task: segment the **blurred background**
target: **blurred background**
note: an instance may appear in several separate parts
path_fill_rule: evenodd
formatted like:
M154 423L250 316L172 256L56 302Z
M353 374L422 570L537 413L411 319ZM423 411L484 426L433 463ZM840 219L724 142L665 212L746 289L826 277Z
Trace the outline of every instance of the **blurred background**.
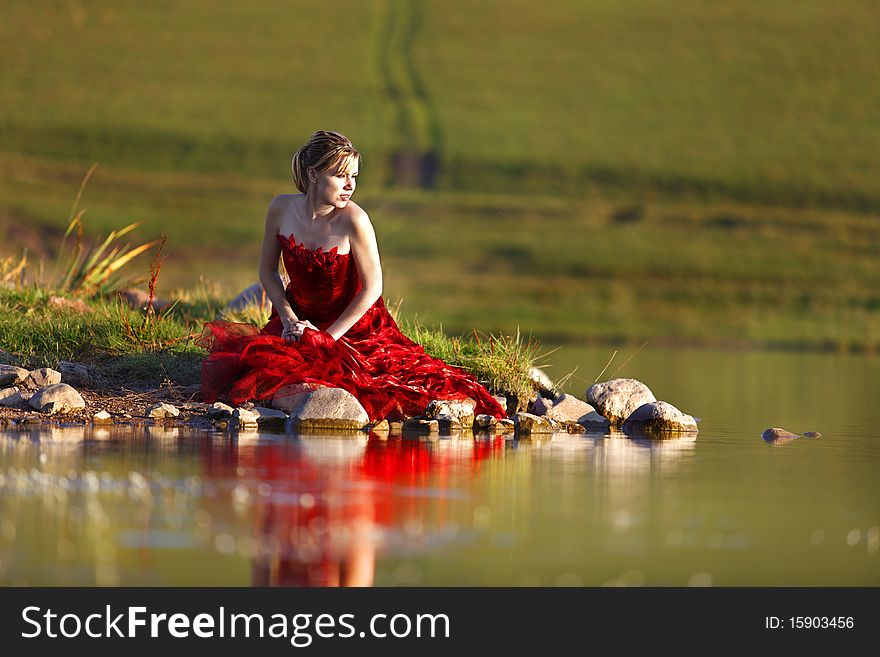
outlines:
M168 235L157 294L172 298L177 290L205 284L230 297L254 281L266 207L274 194L294 192L289 165L291 154L317 129L339 130L351 138L364 154L357 200L371 215L380 243L388 302L450 333L521 330L549 343L737 345L870 352L880 345L880 4L869 0L679 0L556 0L539 4L522 0L341 0L336 3L211 0L128 2L113 0L3 0L0 28L0 257L27 251L32 262L55 257L80 183L93 162L99 163L80 202L87 231L99 236L137 220L140 242Z

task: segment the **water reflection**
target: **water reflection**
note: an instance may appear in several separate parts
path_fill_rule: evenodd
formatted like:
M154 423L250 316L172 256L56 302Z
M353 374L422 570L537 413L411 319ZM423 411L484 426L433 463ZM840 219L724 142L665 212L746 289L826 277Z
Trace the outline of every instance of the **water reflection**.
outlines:
M211 479L236 481L229 489L230 501L253 518L254 536L245 539L222 536L219 550L235 548L250 554L252 583L259 586L370 586L374 583L377 552L420 543L424 549L432 540L429 527L437 528L431 516L457 497L457 477L478 475L481 462L503 451L505 439L428 441L401 439L386 441L373 437L310 436L306 438L230 445L225 449L205 451L205 475Z
M490 549L514 550L518 545L540 542L583 520L583 501L592 497L590 525L610 527L601 536L581 533L571 541L619 543L633 525L658 476L673 476L695 451L695 437L666 441L633 440L622 435L563 435L516 441L500 436L382 440L375 436L309 436L257 433L226 434L155 425L139 426L31 428L0 434L0 583L90 585L211 585L248 583L259 586L359 586L425 583L424 559L459 559L491 537ZM552 581L590 581L570 565ZM508 582L529 564L513 563ZM551 516L541 512L543 503L556 506Z

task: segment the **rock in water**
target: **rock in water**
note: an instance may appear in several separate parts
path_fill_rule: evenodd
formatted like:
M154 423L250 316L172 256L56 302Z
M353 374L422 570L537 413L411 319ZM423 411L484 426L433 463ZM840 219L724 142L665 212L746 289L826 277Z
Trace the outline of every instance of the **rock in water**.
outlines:
M283 389L272 398L272 407L289 413L292 423L300 429L328 429L361 430L369 424L368 414L356 398L348 392L339 388L324 387L313 390L305 389L292 395Z
M697 422L694 417L683 413L673 405L663 401L645 403L633 411L623 424L622 428L625 433L637 431L643 432L649 436L661 438L676 434L698 432Z
M623 378L625 379L615 379L592 385L586 392L586 401L592 406L615 427L621 425L637 408L647 403L655 402L656 398L647 385L634 379Z

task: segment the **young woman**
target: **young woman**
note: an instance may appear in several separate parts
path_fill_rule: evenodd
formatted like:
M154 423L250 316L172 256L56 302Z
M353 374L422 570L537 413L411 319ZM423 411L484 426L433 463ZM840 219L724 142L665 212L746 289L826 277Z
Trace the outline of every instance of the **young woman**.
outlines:
M374 230L366 212L352 201L361 155L347 138L336 132L318 131L293 155L293 180L301 193L280 195L269 204L259 270L261 282L273 306L269 322L262 330L243 324L213 321L206 326L205 341L211 352L202 369L202 398L209 403L220 398L236 404L249 400L269 399L278 389L293 383L310 383L346 389L359 400L372 420L420 415L432 399L475 399L477 412L504 418L504 409L472 375L426 354L423 348L404 336L388 312L382 298L382 272ZM282 257L290 282L285 288L278 273L278 259Z

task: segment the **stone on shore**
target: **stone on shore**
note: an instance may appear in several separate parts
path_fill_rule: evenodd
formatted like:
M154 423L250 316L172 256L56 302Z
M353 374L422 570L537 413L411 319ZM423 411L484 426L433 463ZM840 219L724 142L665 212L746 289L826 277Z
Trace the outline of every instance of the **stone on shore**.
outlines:
M642 432L652 437L664 437L672 434L689 433L694 433L698 431L697 423L695 418L682 412L673 405L663 401L656 401L644 404L638 408L627 418L622 427L623 433Z
M622 378L594 384L586 392L586 400L599 414L603 416L615 427L620 426L638 408L644 404L655 402L656 398L647 385L634 379Z
M518 412L514 418L515 426L517 433L530 434L546 434L554 432L554 428L551 423L547 418L524 412Z
M302 388L292 394L287 386L272 398L272 407L289 413L293 425L300 429L318 429L361 430L369 424L369 417L365 409L352 394L340 388L322 387L316 389Z
M215 402L206 411L207 416L212 419L218 419L231 417L233 413L234 408L222 402Z
M4 388L10 386L16 386L24 383L30 373L29 370L19 367L11 365L0 365L0 388Z
M112 417L109 412L105 410L101 410L94 414L92 419L92 423L96 425L104 425L113 423Z
M239 312L251 305L261 303L264 299L264 290L261 284L258 282L251 285L246 288L227 304L225 310L228 312ZM219 312L218 318L224 314Z
M249 411L256 416L256 422L260 427L269 426L283 426L286 422L288 418L287 414L277 409L257 406Z
M17 406L23 402L24 400L20 393L20 391L18 387L13 386L0 390L0 406L7 407Z
M474 421L474 414L476 403L473 399L467 398L463 400L434 400L430 402L425 411L424 415L426 419L430 419L451 418L457 420L461 427L472 428Z
M146 410L146 416L151 418L158 419L178 417L180 411L174 406L164 402L162 403L158 403L151 406Z
M62 376L60 372L50 368L41 368L30 371L25 381L25 386L30 389L38 389L46 386L58 384L62 382Z
M473 431L490 431L495 429L498 421L494 416L486 414L480 414L475 416L473 426Z
M403 424L403 430L404 434L411 433L422 435L438 434L440 429L440 425L439 421L431 419L415 418L409 418Z
M61 375L61 381L73 386L81 386L86 387L90 385L92 381L91 373L88 367L79 363L64 361L58 361L57 368Z
M29 400L30 406L39 412L48 414L67 413L84 409L86 405L81 395L70 385L62 383L58 383L45 386L36 391Z

